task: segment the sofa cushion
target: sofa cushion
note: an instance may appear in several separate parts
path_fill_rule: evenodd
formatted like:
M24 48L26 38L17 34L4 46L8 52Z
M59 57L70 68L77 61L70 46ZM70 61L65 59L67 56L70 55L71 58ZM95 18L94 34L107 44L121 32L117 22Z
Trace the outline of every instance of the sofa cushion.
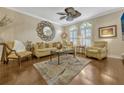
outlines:
M57 44L61 42L54 42L53 45L53 47L57 47Z
M45 44L42 42L38 42L35 44L37 44L39 49L41 49L45 48Z
M43 43L45 44L45 48L49 48L49 43Z
M56 48L46 48L42 49L37 49L38 52L47 51L56 50Z
M52 48L53 47L53 43L49 43L49 48Z

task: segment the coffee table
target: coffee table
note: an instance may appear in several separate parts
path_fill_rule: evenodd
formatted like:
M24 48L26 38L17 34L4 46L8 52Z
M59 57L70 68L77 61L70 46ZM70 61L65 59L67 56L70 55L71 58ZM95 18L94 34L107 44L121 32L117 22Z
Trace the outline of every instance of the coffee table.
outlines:
M62 49L60 50L51 50L50 53L51 53L50 56L50 62L52 62L52 57L53 55L57 55L58 59L58 65L60 65L60 56L64 54L66 54L66 55L71 52L71 54L72 52L75 58L75 50L71 49L64 50Z

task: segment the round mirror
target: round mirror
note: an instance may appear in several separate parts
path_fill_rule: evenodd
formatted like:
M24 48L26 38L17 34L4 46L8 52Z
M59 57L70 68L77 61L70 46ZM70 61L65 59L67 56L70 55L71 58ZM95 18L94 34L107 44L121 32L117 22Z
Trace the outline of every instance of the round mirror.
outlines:
M37 33L40 38L45 41L50 41L54 39L55 35L55 30L53 25L49 22L45 21L41 21L38 25L37 29Z
M49 36L53 35L52 34L52 31L50 27L46 26L47 27L44 27L43 31L44 35Z

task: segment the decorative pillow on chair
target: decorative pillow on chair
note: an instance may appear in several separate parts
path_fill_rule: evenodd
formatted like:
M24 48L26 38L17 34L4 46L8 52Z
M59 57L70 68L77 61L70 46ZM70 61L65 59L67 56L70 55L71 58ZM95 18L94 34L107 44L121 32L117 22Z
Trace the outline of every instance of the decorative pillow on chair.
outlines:
M13 50L16 50L16 52L21 52L26 51L25 46L21 41L15 40L14 41L14 45Z

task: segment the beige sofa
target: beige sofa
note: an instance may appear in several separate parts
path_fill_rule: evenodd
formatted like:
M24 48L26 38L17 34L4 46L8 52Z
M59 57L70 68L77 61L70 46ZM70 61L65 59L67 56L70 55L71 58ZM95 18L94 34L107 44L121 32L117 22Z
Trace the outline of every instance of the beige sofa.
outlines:
M106 57L107 57L107 42L105 41L95 41L93 46L87 48L86 51L86 56L96 58L100 60Z
M38 42L34 44L33 45L33 54L38 58L44 56L50 55L50 51L52 50L56 50L56 46L57 42L55 43L46 43L42 42Z
M39 58L44 56L47 56L50 55L50 52L51 50L57 50L56 46L57 46L58 42L54 42L54 43L44 43L44 42L37 42L37 43L33 44L33 55L35 55L37 58ZM72 45L71 45L68 43L68 45L65 47L66 49L71 49L72 48ZM64 48L64 47L63 48Z

